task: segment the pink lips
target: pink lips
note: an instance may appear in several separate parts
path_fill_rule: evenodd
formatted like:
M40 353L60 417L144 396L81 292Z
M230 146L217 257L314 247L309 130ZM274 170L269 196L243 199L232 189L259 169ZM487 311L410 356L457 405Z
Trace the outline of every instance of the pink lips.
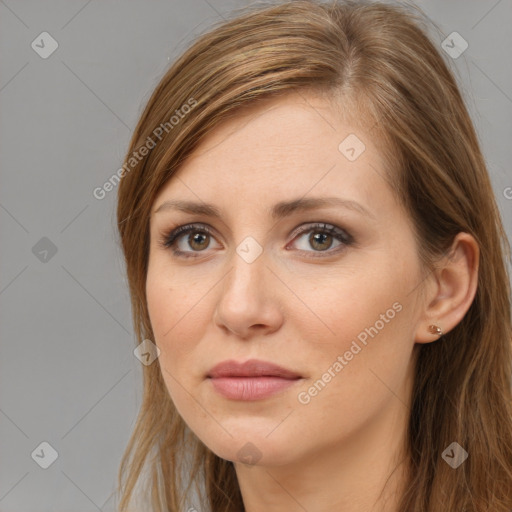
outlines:
M215 390L227 398L235 400L259 400L270 396L291 386L301 380L301 376L294 372L269 362L254 359L242 363L232 360L222 362L212 368L207 376L211 381Z

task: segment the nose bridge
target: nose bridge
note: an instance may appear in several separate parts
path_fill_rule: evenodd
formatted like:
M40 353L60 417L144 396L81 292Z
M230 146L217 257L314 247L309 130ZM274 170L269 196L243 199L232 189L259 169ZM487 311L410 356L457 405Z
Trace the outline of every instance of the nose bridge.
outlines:
M269 271L266 267L267 263L267 254L263 251L263 247L252 237L246 237L236 248L230 261L231 269L227 277L227 283L224 291L239 296L240 300L244 299L247 294L252 296L252 300L257 300L257 295L262 291L264 283L266 279L265 274Z
M279 328L283 320L280 308L270 296L272 290L268 283L268 279L271 273L267 266L269 262L266 254L261 246L257 247L252 240L244 240L233 252L229 260L229 270L222 284L220 293L217 298L216 313L215 317L218 325L243 337L249 336L254 327L266 329L272 332Z

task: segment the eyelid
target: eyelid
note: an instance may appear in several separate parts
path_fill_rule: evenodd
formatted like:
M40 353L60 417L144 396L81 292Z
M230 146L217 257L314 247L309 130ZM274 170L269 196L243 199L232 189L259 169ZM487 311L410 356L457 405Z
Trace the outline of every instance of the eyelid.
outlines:
M173 229L165 231L158 240L159 244L165 249L171 249L176 256L186 255L182 257L199 257L203 251L182 251L175 248L177 241L183 236L194 232L194 231L206 233L216 240L215 229L206 224L199 222L194 222L181 225ZM314 221L301 224L288 236L292 238L291 243L300 235L315 231L329 233L345 248L355 242L353 237L348 231L333 224L325 222ZM298 248L297 252L315 254L317 255L312 257L322 257L322 254L329 255L334 255L341 251L338 249L322 251L306 251Z
M182 236L189 233L194 230L204 232L214 237L214 231L211 227L206 224L200 223L189 223L180 225L175 228L168 230L164 230L164 231L158 241L166 248L168 248Z
M333 224L326 222L320 222L316 221L302 224L292 231L290 235L292 241L299 235L315 230L328 232L334 235L338 235L341 239L342 237L347 244L353 241L353 238L348 231Z

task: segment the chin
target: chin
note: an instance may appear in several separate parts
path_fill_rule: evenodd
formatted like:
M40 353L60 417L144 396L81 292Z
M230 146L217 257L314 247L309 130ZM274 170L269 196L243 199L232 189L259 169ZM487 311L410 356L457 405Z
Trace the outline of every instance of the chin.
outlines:
M211 443L203 443L216 455L223 459L249 466L280 466L292 462L291 458L292 454L285 441L277 438L271 440L263 436L253 435L249 432L244 435L235 435L231 438L229 436L222 442L218 439Z

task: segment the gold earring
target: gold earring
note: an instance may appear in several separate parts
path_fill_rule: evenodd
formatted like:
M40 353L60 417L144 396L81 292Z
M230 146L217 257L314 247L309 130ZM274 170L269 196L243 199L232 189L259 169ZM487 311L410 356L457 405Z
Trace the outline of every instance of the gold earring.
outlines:
M436 325L430 325L429 328L428 327L430 333L436 335L443 336L443 332L442 332L441 328Z

